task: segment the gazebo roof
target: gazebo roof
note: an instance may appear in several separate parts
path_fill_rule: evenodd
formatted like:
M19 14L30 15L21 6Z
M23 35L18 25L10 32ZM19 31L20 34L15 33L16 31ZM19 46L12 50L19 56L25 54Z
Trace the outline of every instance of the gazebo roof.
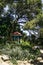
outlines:
M23 35L19 32L13 32L13 35L16 36L21 36Z

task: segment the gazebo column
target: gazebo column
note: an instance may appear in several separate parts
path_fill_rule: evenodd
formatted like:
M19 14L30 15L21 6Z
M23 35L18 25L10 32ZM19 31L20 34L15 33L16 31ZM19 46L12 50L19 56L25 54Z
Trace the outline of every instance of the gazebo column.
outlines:
M14 36L14 40L15 42L15 38Z
M18 36L18 45L20 42L20 40Z

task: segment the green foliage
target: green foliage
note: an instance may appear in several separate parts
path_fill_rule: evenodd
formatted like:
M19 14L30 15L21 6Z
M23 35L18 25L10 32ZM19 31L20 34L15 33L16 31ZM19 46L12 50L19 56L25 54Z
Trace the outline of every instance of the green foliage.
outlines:
M13 56L10 61L14 64L12 65L18 65L17 62L17 61Z
M43 28L41 28L40 31L40 38L42 38L43 40Z
M25 41L21 39L20 42L21 40L21 45L27 46L25 45L30 46L30 42L29 41Z
M29 21L25 24L24 29L36 29L34 28L38 25L37 24L41 27L43 26L43 15L41 14L39 14L35 17L37 18L32 19L34 20Z
M38 25L37 24L42 28L38 31L40 31L40 38L43 38L43 14L41 14L42 12L41 7L42 9L41 0L25 0L25 4L22 0L19 1L21 2L15 3L14 0L0 0L0 33L1 36L5 36L4 37L3 39L0 39L0 50L1 50L0 54L5 54L9 55L9 56L11 60L12 63L13 61L13 65L14 64L18 65L17 64L16 60L22 60L27 59L31 59L35 60L39 55L40 53L39 49L34 49L36 50L32 49L33 43L35 42L35 38L36 37L32 36L32 42L30 45L30 41L26 41L27 39L25 40L21 40L21 44L19 45L15 44L15 40L14 42L9 41L11 42L5 43L9 40L11 40L12 36L11 38L12 34L11 33L15 31L19 31L20 33L20 28L17 21L20 17L21 19L22 15L26 14L28 17L29 21L27 22L26 23L24 29L28 29L26 30L31 29L36 29L34 28ZM15 10L16 8L16 13L15 14L18 14L19 15L18 19L17 19L14 21L11 16L10 18L10 15L11 14L14 14L14 8ZM10 9L9 9L7 13L6 14L4 10L3 12L3 10L6 5L8 5ZM33 12L35 16L32 16L32 14ZM3 13L4 15L4 17L1 16ZM10 13L9 15L9 11ZM41 41L42 43L42 40Z
M38 23L40 27L43 27L43 14L39 14L38 16L37 14L37 20L39 20Z
M32 20L26 23L24 29L32 29L36 26L37 20L35 19Z
M33 0L25 0L25 5L24 2L21 0L19 1L21 2L15 3L14 0L9 0L11 1L7 0L0 0L0 10L1 8L0 12L1 10L0 14L4 14L5 17L1 17L0 15L0 22L1 20L0 29L0 33L1 31L0 35L6 36L9 37L11 33L11 32L16 31L20 31L20 28L17 22L17 20L15 21L14 22L11 16L10 18L9 11L11 15L14 11L14 8L16 8L16 12L19 16L19 18L22 17L23 14L27 14L27 15L29 19L30 20L32 21L28 22L30 23L26 23L26 30L27 28L31 28L31 29L35 27L36 25L36 19L32 20L30 19L33 19L34 17L30 14L33 13L36 15L39 13L40 13L41 9L41 0L35 0L37 1ZM6 14L3 10L3 8L7 5L8 5L10 9L9 10ZM29 11L28 12L28 10L29 10ZM34 23L34 21L35 21L35 22ZM12 22L13 22L13 23L12 24Z
M14 65L14 63L16 63L16 60L26 60L26 59L34 59L35 60L39 56L40 52L39 49L35 49L36 50L32 49L30 46L27 46L27 45L24 46L24 45L20 45L18 46L17 44L15 45L14 43L6 43L6 45L3 45L3 47L0 49L1 50L1 53L9 55L10 58ZM17 59L15 60L15 59ZM0 46L1 46L1 45Z

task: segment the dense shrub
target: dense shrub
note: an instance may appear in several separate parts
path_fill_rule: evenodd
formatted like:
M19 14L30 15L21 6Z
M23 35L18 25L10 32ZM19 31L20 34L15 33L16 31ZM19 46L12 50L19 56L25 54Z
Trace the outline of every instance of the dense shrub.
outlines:
M13 63L14 64L15 62L16 64L15 59L18 60L24 60L29 59L27 60L34 59L35 60L38 56L40 53L39 49L34 49L36 50L32 49L33 48L28 45L26 45L22 44L24 45L18 44L20 45L13 43L8 43L6 44L0 49L1 51L1 53L9 55L10 59Z

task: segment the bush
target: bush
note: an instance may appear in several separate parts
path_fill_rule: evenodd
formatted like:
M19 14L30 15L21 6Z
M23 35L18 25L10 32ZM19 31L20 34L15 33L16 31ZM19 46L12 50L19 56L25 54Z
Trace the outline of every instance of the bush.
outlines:
M10 58L14 65L15 62L16 64L15 58L17 60L21 60L32 59L36 59L40 53L39 49L35 49L35 50L30 47L30 46L25 44L24 46L24 44L20 45L15 44L17 45L14 44L14 43L8 43L1 48L1 52L4 54L9 55Z
M18 65L16 60L13 56L10 60L14 65Z
M21 40L21 45L25 46L27 46L25 45L30 46L30 42L28 41Z

